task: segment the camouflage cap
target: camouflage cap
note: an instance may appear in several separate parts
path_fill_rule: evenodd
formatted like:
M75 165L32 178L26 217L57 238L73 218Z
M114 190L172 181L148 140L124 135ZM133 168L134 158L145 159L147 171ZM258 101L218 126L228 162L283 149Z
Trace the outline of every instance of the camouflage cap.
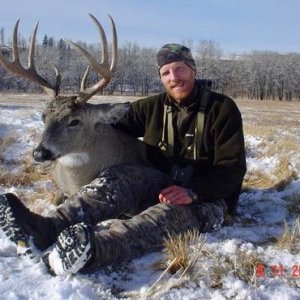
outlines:
M196 65L191 53L191 50L183 45L173 43L171 44L167 44L162 47L158 52L156 56L156 61L158 69L160 69L163 65L178 61L182 61L188 65L191 68L196 71Z

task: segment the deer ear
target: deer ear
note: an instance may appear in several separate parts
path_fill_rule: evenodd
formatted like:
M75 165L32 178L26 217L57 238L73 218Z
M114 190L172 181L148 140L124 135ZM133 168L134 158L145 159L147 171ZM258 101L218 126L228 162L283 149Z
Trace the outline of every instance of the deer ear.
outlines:
M130 103L128 102L126 103L122 103L111 105L105 105L104 109L102 110L100 115L99 122L108 124L112 124L116 123L126 115L129 111L130 107Z

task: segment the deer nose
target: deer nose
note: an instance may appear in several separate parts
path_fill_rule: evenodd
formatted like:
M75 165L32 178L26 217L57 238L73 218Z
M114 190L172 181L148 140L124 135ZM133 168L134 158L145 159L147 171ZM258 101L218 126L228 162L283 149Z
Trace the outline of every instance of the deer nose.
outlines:
M42 162L48 160L53 160L54 157L53 156L52 152L44 147L41 143L39 146L34 149L32 154L35 161Z

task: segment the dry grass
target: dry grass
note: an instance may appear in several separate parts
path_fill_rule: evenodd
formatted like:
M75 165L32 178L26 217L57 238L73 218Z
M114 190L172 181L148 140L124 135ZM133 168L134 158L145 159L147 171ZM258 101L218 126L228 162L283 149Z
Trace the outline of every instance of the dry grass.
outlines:
M55 194L55 187L47 188L39 184L35 185L35 183L48 180L53 181L52 172L50 164L38 164L34 163L30 155L26 156L20 161L10 161L9 164L0 164L0 185L8 187L15 187L18 191L18 196L29 206L34 210L34 204L36 199L41 198L47 201L54 202ZM31 189L26 188L24 191L23 187L32 187ZM15 172L10 170L15 168Z
M188 281L192 280L192 277L195 272L194 267L199 257L206 254L206 242L205 237L196 230L191 230L184 233L172 236L170 235L165 239L164 246L164 259L152 265L155 269L164 270L164 271L155 282L147 291L143 293L143 297L149 298L158 293L163 289L168 289L181 287ZM164 280L163 278L168 273L174 274L171 279Z
M244 124L243 128L244 130L245 135L249 135L258 137L267 138L273 137L275 135L275 131L274 127L259 126Z
M190 247L200 240L201 236L200 236L198 231L194 230L195 231L188 231L187 233L178 235L173 237L171 235L164 243L166 258L167 261L173 261L169 271L173 274L180 270L186 270L190 263ZM204 244L204 240L200 241Z
M281 189L287 185L296 176L295 172L291 166L289 154L298 150L298 145L295 139L289 136L278 134L278 126L271 127L257 126L251 126L247 125L244 132L248 135L254 136L257 138L261 138L261 141L254 150L255 155L257 159L262 159L267 157L272 158L277 158L278 160L276 167L273 170L265 172L264 170L249 170L245 177L243 185L244 189L251 189L255 188L260 189L268 189L272 188ZM246 150L249 156L251 152L250 145L246 145Z
M292 253L299 253L300 249L300 220L299 218L295 220L290 228L286 222L284 224L284 229L282 235L277 238L275 245L277 247L280 249L286 249L290 251Z
M191 256L193 251L191 251L191 247L197 243L200 247L202 251L204 251L205 245L205 239L197 230L193 230L186 233L174 236L170 236L165 240L164 245L165 250L164 252L165 256L165 260L169 266L169 271L173 274L180 270L186 270L191 264ZM168 262L173 262L170 266Z
M37 164L34 162L30 153L24 154L25 155L19 159L21 160L4 160L3 156L8 147L16 143L18 138L16 133L15 135L5 136L0 138L0 163L1 161L0 170L0 184L6 186L13 186L30 185L34 182L42 180L51 179L51 172L48 164ZM37 139L38 131L34 128L29 130L30 139L34 140Z
M50 167L46 165L34 165L30 159L29 160L25 160L18 163L18 171L13 173L8 170L5 166L1 166L0 184L6 186L18 186L27 185L31 186L35 182L45 180L51 180L52 178Z
M281 149L281 151L279 153L289 153L294 151L298 151L299 147L299 146L294 137L288 136L285 135L280 137L277 142L277 150ZM273 150L273 154L279 154L277 153L279 152L274 152Z
M150 289L147 294L148 296L161 288L172 288L180 286L184 286L187 282L195 282L205 278L212 288L222 288L224 277L230 275L234 276L247 283L247 284L256 285L256 271L257 267L262 261L258 254L253 252L249 253L239 250L233 255L224 255L210 249L206 242L204 237L195 231L175 236L169 236L165 243L165 259L154 267L165 268L164 272ZM172 279L161 280L167 272L173 274ZM191 246L197 244L197 249ZM176 275L176 280L173 279Z
M238 250L234 255L228 256L217 254L212 254L213 262L211 265L210 271L211 283L211 287L217 288L221 288L223 285L222 281L224 277L228 275L232 275L249 284L254 285L256 282L256 271L257 267L262 261L258 254L253 252L248 253Z
M16 142L16 138L12 136L6 136L4 137L0 137L0 162L4 161L3 160L3 155L5 151L8 147Z
M278 162L275 168L270 172L264 172L260 170L254 171L248 171L244 179L243 188L247 190L248 189L269 189L273 188L274 189L281 190L294 179L295 179L296 175L295 171L291 167L289 160L287 156L278 156Z
M42 199L49 202L54 204L54 202L56 195L56 189L54 184L49 188L43 185L35 185L36 182L43 181L52 180L51 173L45 173L46 170L41 168L36 168L30 165L25 167L25 169L21 172L17 174L10 174L7 170L0 166L0 185L9 186L7 187L13 186L17 188L18 190L17 194L31 210L41 213L43 209L38 208L40 207L35 207L36 199ZM25 186L31 186L31 189L21 189Z
M250 170L247 172L244 183L244 188L268 189L273 188L280 189L286 186L296 175L292 167L291 156L299 150L299 141L297 132L299 127L300 107L299 102L294 102L288 103L284 102L264 101L237 101L245 120L244 125L244 131L246 136L252 136L261 140L257 145L255 149L251 149L251 145L246 145L246 150L248 155L254 154L256 159L273 158L278 158L277 166L271 171L257 170L259 171Z
M18 141L18 133L16 132L11 135L0 137L0 185L7 187L14 187L18 190L17 194L27 205L34 209L35 199L44 199L52 202L55 197L54 192L55 188L48 188L41 184L35 184L38 182L52 180L52 172L49 164L38 164L34 162L30 153L26 153L22 157L14 159L8 159L4 156L7 149ZM36 140L39 134L37 129L33 128L30 128L28 134L31 140ZM19 116L22 119L22 110ZM27 111L23 114L28 115Z

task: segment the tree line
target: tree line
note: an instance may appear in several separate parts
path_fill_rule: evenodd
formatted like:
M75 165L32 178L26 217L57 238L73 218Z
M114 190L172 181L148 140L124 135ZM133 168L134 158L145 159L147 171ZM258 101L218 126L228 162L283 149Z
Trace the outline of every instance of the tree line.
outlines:
M213 41L202 40L195 47L192 41L182 41L187 46L192 48L198 71L198 78L211 80L213 90L226 94L234 98L238 97L263 100L300 100L300 53L290 53L282 54L277 52L263 51L254 51L240 55L232 54L225 56L220 46ZM129 94L143 96L162 91L162 88L155 63L155 56L158 49L141 47L136 43L126 41L118 50L118 62L116 72L111 82L103 92L109 94ZM45 35L41 43L36 45L35 62L40 74L50 80L54 80L53 64L57 66L62 74L62 89L68 91L77 92L88 62L81 56L62 39L56 40L52 37ZM7 72L0 65L0 91L34 92L40 89L36 85L25 80L14 76ZM20 57L23 64L27 64L27 59L29 48L28 41L19 37L19 45ZM2 54L9 58L11 54L11 43L5 43L4 29L0 28L0 43ZM101 54L99 45L80 42L77 43L86 48L89 52L100 60ZM90 71L88 85L98 81L98 75Z

